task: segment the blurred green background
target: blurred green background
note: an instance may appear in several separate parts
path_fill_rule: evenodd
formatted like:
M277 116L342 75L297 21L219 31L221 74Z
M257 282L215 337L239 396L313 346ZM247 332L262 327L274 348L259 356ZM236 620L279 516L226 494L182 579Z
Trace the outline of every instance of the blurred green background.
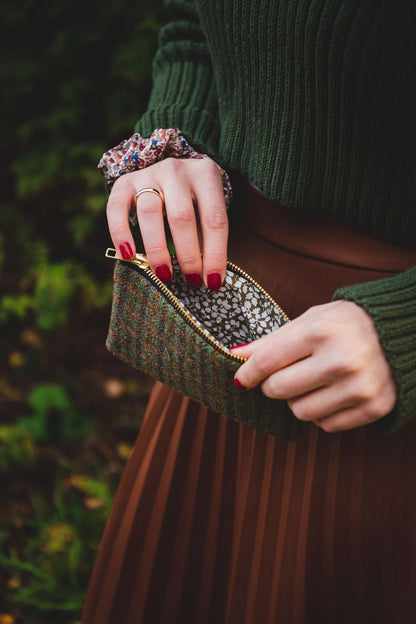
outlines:
M94 557L119 479L139 429L151 382L111 357L104 345L110 309L113 267L103 254L110 241L105 220L106 189L96 166L102 152L131 135L134 124L145 108L150 86L150 67L163 17L162 0L113 3L28 0L18 3L4 0L1 13L1 123L0 334L0 624L70 624L78 622Z

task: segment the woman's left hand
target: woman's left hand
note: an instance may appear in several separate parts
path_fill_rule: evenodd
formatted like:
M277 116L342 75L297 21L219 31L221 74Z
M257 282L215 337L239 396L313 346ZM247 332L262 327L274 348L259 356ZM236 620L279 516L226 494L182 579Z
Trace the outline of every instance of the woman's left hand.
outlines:
M301 316L268 335L248 345L233 350L233 353L249 358L236 373L236 384L248 389L260 384L264 395L276 399L286 399L295 416L302 421L312 421L327 432L333 432L351 429L377 420L388 414L393 408L397 399L395 382L381 346L372 319L361 307L351 302L341 300L311 308Z

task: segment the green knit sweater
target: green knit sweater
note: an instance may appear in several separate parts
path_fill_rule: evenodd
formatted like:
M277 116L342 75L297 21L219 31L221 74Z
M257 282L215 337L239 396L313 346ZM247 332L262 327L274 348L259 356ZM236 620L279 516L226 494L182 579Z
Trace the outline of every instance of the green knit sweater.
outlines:
M245 175L270 198L305 214L328 215L389 241L416 247L416 101L414 85L416 74L416 38L414 34L416 3L410 0L263 0L169 0L172 19L161 32L159 49L154 61L154 84L148 109L135 128L146 137L157 127L179 127L194 147L209 154L226 169ZM399 401L393 413L379 422L387 430L416 418L416 267L391 279L340 289L333 297L353 300L372 315L397 385Z

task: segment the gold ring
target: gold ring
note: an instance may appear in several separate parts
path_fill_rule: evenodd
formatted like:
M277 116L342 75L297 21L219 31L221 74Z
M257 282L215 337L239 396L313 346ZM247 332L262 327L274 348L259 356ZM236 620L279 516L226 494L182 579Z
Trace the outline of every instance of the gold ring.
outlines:
M135 198L136 203L141 194L148 192L150 192L156 195L161 199L164 208L165 203L165 199L164 195L162 191L154 188L143 188L136 193Z

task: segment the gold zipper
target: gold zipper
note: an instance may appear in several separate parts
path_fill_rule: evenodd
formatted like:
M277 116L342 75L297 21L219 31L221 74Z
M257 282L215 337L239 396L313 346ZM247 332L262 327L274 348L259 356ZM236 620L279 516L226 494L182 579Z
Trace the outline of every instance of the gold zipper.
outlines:
M287 323L291 320L289 318L286 314L282 309L266 290L255 280L247 273L237 265L231 262L232 261L227 261L227 268L229 268L233 271L252 283L277 309Z
M223 346L204 329L198 325L172 292L153 272L145 255L136 253L134 257L127 260L123 259L116 249L108 248L105 253L105 257L131 263L136 266L144 272L151 282L153 282L175 309L190 326L204 339L213 347L227 357L238 362L245 362L246 358L231 353L227 348ZM257 283L252 277L234 263L227 261L227 267L237 274L251 282L277 309L282 316L286 321L290 320L281 308L262 286Z

